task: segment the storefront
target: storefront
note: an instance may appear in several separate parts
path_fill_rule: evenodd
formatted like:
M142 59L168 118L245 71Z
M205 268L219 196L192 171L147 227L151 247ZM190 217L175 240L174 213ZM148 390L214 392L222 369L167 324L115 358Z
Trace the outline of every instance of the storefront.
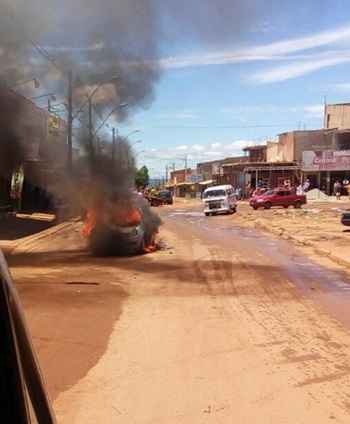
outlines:
M350 150L341 150L337 151L331 150L327 150L323 151L303 151L302 176L304 182L307 178L310 182L311 188L318 188L329 195L333 194L334 183L337 181L343 182L350 181ZM346 194L345 189L343 194Z
M264 187L274 188L282 186L287 182L292 186L296 186L300 184L301 176L301 167L293 163L284 163L266 162L268 163L250 164L244 168L245 178L251 188Z

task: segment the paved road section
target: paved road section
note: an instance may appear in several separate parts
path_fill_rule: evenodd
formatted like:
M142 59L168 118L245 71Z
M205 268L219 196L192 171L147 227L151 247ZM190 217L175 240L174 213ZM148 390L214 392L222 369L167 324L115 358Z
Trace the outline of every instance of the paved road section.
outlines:
M169 424L230 423L348 423L350 418L350 337L346 310L349 282L345 274L325 270L296 251L288 243L234 227L231 217L204 218L197 209L164 208L162 212L165 223L162 233L169 249L139 258L93 260L89 273L90 278L96 281L100 272L104 271L104 281L119 288L128 295L122 301L122 315L114 323L103 354L82 378L58 396L55 403L59 423L164 423ZM87 265L75 258L73 265L78 266L83 280ZM90 325L96 328L106 318L102 315ZM343 310L337 317L337 309Z

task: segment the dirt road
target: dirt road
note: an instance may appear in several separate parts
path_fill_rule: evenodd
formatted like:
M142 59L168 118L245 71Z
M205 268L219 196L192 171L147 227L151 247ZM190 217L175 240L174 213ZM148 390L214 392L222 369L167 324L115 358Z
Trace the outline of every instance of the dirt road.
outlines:
M287 242L232 225L232 217L204 218L197 209L163 208L162 213L165 223L161 233L169 248L151 255L135 258L91 258L74 239L78 240L78 229L56 235L47 245L25 245L33 253L29 260L26 252L15 251L10 262L28 313L30 323L52 394L56 399L54 404L59 423L189 423L335 423L348 423L350 418L350 314L348 310L350 299L350 282L346 274L322 268L297 251ZM52 324L45 329L39 323L46 320ZM39 289L44 296L37 305ZM61 248L55 251L55 242ZM70 316L75 318L70 326Z

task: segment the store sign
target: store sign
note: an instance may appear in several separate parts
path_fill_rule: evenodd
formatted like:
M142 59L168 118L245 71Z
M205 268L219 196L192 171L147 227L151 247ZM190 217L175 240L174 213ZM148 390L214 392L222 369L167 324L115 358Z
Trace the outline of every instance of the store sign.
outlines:
M193 183L198 183L203 181L203 176L201 175L192 174L191 176L190 174L189 181Z
M20 199L22 195L23 186L24 180L24 173L23 168L22 166L13 172L11 183L11 188L10 197L13 199Z
M328 150L323 151L303 151L303 162L302 166L303 170L308 171L333 171L350 170L350 150L340 151Z
M48 127L49 133L54 133L58 131L60 127L60 118L54 115L50 115L48 119Z

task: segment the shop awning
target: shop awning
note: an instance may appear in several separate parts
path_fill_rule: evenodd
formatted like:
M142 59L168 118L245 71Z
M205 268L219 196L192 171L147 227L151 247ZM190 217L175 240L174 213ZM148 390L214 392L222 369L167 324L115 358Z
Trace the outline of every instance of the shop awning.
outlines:
M301 167L296 165L293 165L289 166L252 166L246 167L244 168L244 172L257 171L282 171L295 170L299 170L302 168Z
M192 182L180 182L182 183L178 183L174 186L180 187L178 186L191 186L196 184Z
M199 181L199 185L209 185L213 183L213 180L208 180L200 182Z

